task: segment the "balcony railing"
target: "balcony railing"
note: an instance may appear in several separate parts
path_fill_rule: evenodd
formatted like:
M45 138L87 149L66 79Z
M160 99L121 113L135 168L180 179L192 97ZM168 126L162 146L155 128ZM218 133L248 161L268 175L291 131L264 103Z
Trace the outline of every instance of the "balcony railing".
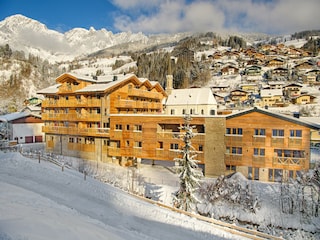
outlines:
M240 154L232 154L226 153L225 156L225 163L228 165L241 165L242 157L242 155Z
M302 145L302 138L289 138L288 145L289 143L289 147L301 147Z
M97 113L82 113L84 114L76 113L43 113L42 116L42 120L53 121L78 121L76 122L84 121L99 122L101 119L102 115Z
M100 136L105 137L109 136L109 129L107 128L79 128L73 127L53 126L43 126L42 129L43 132L48 133L59 134L70 135L74 135L93 136Z
M157 102L138 101L131 100L118 100L116 103L116 107L119 108L136 109L160 109L162 108L162 104Z
M101 105L101 99L94 99L90 98L92 99L70 99L69 100L63 99L56 100L50 99L46 99L42 101L42 107L56 107L54 108L63 107L100 107Z
M306 158L287 157L280 157L277 156L273 157L273 164L282 165L300 166L304 166L306 159Z
M136 96L144 98L155 99L161 99L162 95L160 93L147 91L133 88L129 90L128 93L129 96Z

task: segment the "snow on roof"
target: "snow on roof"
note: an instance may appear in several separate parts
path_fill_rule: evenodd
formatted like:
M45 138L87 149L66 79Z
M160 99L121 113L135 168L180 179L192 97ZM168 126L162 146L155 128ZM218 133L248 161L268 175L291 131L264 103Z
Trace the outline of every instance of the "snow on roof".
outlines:
M47 88L37 91L37 94L54 94L58 92L59 88L62 85L60 84L57 84L53 85Z
M75 93L88 92L99 92L104 91L122 82L122 81L131 77L135 75L133 74L129 74L127 75L115 75L117 76L110 75L110 79L112 79L113 80L106 82L108 83L102 83L92 84L85 87L74 92L77 92Z
M260 96L263 97L281 96L283 95L282 89L262 89L260 92Z
M200 104L217 104L217 103L210 88L191 88L189 89L174 89L168 97L168 99L166 103L166 105L184 105L189 104L193 105Z
M28 112L16 112L12 113L0 116L0 121L7 122L8 122L18 119L32 115L35 115Z

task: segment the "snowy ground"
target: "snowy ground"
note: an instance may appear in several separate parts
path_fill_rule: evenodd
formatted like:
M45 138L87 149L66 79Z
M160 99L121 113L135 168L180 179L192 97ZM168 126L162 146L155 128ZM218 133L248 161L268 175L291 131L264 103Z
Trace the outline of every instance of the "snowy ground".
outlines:
M173 163L164 164L156 160L153 166L151 161L144 160L140 169L119 167L114 164L85 164L77 159L65 157L58 159L73 169L65 167L63 173L61 167L44 161L39 164L37 159L28 159L15 152L9 152L5 153L0 151L0 240L27 239L151 239L239 239L239 236L235 236L217 229L211 225L170 211L139 200L126 192L144 193L148 197L172 207L172 193L178 189L179 185L178 176L172 172ZM212 205L204 202L198 207L201 211L217 219L224 219L235 224L242 225L260 230L276 236L282 236L286 239L320 239L320 217L310 217L307 210L303 213L296 207L291 215L280 210L280 183L274 183L270 184L247 180L240 175L236 175L229 182L231 189L239 189L239 184L245 187L240 192L244 189L249 189L245 194L246 198L258 199L259 207L255 213L245 208L244 202L240 199L241 204L224 201L218 198ZM223 198L233 198L237 191L224 195ZM289 190L295 195L297 189L292 185ZM84 175L79 170L88 172L88 177L84 181ZM204 179L210 183L214 179ZM320 152L315 153L320 159ZM36 145L33 150L42 146ZM283 228L292 230L287 231Z
M43 161L39 164L36 160L24 158L18 152L0 152L0 191L0 240L54 239L136 239L239 239L239 237L222 231L207 223L169 211L137 199L123 191L89 177L85 181L82 173L67 168L63 170L54 164Z

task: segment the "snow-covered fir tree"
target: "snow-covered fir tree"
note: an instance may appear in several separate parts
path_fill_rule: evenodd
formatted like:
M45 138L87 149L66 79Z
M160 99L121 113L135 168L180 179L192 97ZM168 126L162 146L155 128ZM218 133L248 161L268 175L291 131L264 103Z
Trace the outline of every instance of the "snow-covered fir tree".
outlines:
M191 117L187 114L184 118L185 122L183 126L179 128L185 132L183 136L184 145L182 150L178 150L183 154L183 158L175 158L177 165L177 172L179 175L180 182L180 186L179 190L174 193L174 197L173 202L174 206L180 209L187 211L195 211L196 206L199 201L196 195L196 191L200 185L199 181L203 176L202 169L198 167L198 160L195 159L196 155L194 149L191 144L191 140L195 135L192 130L195 126L190 126Z

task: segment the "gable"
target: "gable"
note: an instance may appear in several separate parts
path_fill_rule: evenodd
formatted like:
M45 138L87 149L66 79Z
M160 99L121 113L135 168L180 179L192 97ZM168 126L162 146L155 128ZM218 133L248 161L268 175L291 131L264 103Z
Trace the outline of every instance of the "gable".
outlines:
M226 117L226 120L232 119L236 119L238 123L239 122L243 123L252 124L259 123L262 118L270 120L266 122L263 124L268 124L273 125L278 124L289 125L291 124L298 125L312 129L320 130L320 125L309 123L307 123L303 121L298 118L288 116L281 114L276 113L259 108L255 107L254 108L236 113L235 114L231 114Z

